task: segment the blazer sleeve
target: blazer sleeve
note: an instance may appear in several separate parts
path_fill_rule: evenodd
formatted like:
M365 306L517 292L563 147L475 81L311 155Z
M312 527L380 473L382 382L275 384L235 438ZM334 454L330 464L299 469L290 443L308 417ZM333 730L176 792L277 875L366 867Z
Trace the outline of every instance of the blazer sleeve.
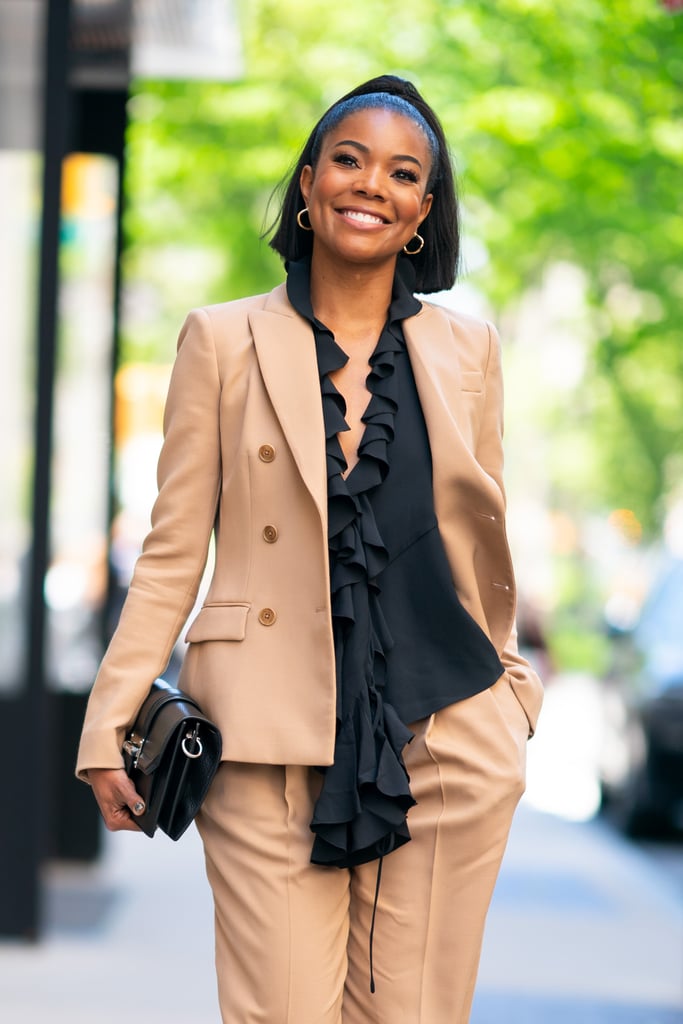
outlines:
M152 511L151 529L144 542L117 627L101 665L89 699L78 756L77 775L87 780L87 768L122 768L121 746L128 726L132 723L154 679L165 670L175 643L194 604L207 558L221 481L220 433L219 428L220 381L215 347L209 317L203 309L190 312L181 330L164 415L164 440L158 465L158 495Z
M504 419L504 401L500 338L494 326L487 323L489 334L489 350L485 376L485 401L476 454L479 464L496 481L505 502L505 493L503 475L504 458L503 447ZM523 707L529 721L530 736L535 730L543 698L543 688L540 678L527 661L518 652L516 625L514 621L500 657L515 693Z

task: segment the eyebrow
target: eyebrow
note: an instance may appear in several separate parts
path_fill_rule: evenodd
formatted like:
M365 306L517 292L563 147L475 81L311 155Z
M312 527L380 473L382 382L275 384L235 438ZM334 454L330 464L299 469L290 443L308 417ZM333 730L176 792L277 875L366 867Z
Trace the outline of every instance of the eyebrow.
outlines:
M354 147L366 154L370 152L369 147L357 141L350 139L346 139L335 142L335 146L339 146L346 145ZM397 154L391 158L393 161L398 162L406 161L414 163L422 170L422 164L416 157L406 154Z

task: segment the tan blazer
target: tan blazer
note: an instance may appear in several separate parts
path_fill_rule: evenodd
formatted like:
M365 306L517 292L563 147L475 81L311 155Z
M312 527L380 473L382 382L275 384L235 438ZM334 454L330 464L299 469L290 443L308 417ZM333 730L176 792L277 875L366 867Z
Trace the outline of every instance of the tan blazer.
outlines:
M189 644L180 681L222 729L225 759L259 763L324 765L332 762L335 731L335 679L328 568L325 441L314 338L309 324L295 312L282 284L271 293L192 311L182 329L164 419L165 438L158 469L159 495L152 512L152 528L144 544L117 629L100 668L88 706L77 768L121 766L120 744L153 679L163 671L196 599L213 528L216 536L215 567L207 598L185 636ZM493 641L533 731L541 700L541 682L517 652L514 624L515 588L504 522L505 502L502 478L502 385L499 342L493 327L483 322L424 303L420 313L404 322L404 331L431 444L436 513L459 599Z

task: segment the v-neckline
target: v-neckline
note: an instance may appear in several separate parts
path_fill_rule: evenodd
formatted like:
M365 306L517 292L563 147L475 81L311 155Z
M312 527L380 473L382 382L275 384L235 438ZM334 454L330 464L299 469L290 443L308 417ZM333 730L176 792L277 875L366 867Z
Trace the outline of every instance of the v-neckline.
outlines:
M366 387L368 399L360 419L363 426L356 451L356 460L349 470L348 463L341 440L341 433L346 431L337 431L336 438L347 466L346 472L339 473L343 480L347 482L361 461L361 451L367 432L368 425L366 419L371 407L374 397L371 387ZM347 415L348 406L345 397L328 376L328 381L330 386L343 403L343 420L347 431L351 429L348 424ZM366 381L372 376L372 365L369 360L369 370ZM370 359L375 355L379 342L379 338L371 354Z

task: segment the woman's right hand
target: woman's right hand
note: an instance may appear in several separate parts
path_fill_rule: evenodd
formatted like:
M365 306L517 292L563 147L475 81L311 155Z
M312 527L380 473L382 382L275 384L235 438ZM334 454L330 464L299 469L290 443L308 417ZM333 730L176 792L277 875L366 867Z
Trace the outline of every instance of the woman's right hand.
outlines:
M90 768L88 772L88 778L106 826L111 831L127 830L140 831L139 827L133 817L142 814L145 809L145 805L124 769L100 769Z

